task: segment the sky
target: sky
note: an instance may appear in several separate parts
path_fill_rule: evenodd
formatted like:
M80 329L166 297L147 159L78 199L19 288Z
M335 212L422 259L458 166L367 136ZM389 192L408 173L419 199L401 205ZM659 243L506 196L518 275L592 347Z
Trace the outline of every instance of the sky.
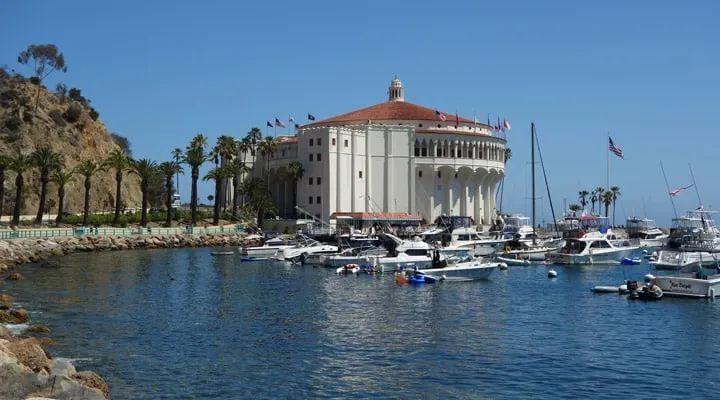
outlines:
M549 198L558 214L566 204L578 203L578 191L608 185L620 187L615 221L622 224L627 216L647 216L668 227L674 212L667 190L692 184L691 167L703 206L720 210L720 188L717 184L718 124L714 120L720 104L720 2L709 0L637 0L575 1L571 0L435 1L276 1L244 2L204 0L98 2L86 0L4 0L0 38L0 63L29 75L31 70L16 63L16 55L30 44L55 43L64 54L69 71L50 75L45 84L53 89L58 81L83 90L110 131L128 137L134 157L168 161L174 148L185 148L196 133L206 134L212 144L220 134L243 138L252 126L264 129L266 121L293 116L302 124L308 112L322 119L385 101L390 80L397 74L404 84L406 100L435 109L454 111L467 118L505 118L511 125L507 145L514 152L506 171L506 188L502 194L502 211L531 214L530 122L535 122L550 191L547 196L540 165L536 163L536 200L538 224L552 221ZM692 187L673 198L678 214L698 207L698 195ZM608 169L608 134L623 151L625 159L611 155ZM180 180L180 194L188 200L190 179L188 174ZM214 191L211 183L200 183L201 200ZM663 162L667 186L659 163Z

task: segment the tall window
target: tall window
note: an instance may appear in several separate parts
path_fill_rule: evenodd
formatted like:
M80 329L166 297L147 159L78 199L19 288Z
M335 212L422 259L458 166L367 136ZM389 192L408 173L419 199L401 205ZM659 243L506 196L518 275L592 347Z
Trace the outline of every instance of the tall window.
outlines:
M309 179L309 185L313 185L313 179L311 176Z
M363 176L363 172L361 171L359 171L359 177L361 180Z
M318 162L321 161L321 153L317 153L317 157L316 157Z
M344 141L344 147L348 147L348 141L346 138Z
M313 159L313 155L311 152L309 155L309 161L311 161L312 163Z
M313 146L313 140L311 137L309 140L309 146Z
M321 185L321 177L317 177L316 179L316 183L317 185Z
M313 197L311 196L309 196L308 200L308 204L313 204Z
M321 146L321 138L318 138L317 141L317 146Z
M321 204L321 196L317 196L316 199L316 204Z

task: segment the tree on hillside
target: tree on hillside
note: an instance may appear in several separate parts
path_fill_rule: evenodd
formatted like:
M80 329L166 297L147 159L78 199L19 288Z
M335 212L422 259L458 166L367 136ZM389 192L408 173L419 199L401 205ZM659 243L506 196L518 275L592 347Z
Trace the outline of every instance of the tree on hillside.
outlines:
M50 180L50 176L51 172L61 169L63 165L63 159L61 155L47 147L42 147L37 149L30 155L34 166L38 168L40 172L40 188L39 205L35 221L36 225L42 223L46 202L47 192L47 185Z
M56 185L58 189L58 211L55 223L59 225L63 223L64 206L65 190L66 185L74 180L74 171L70 171L66 172L59 170L53 173L50 177L50 181Z
M132 157L131 143L130 143L129 139L117 133L111 133L110 135L114 143L119 146L122 151L129 157Z
M9 169L17 174L15 182L16 188L15 203L11 225L14 226L18 226L20 219L20 213L23 201L22 194L24 183L24 179L23 174L33 166L32 159L29 155L22 154L18 154L14 157L10 157L8 169Z
M121 200L121 186L124 173L130 171L132 160L121 150L113 150L103 164L103 169L111 169L115 171L116 188L115 205L115 213L113 222L113 226L118 226L120 222L120 211L122 203Z
M56 70L65 73L67 70L63 53L59 52L57 46L53 44L46 44L44 45L29 45L25 51L20 52L17 59L19 63L30 66L34 72L34 76L37 80L38 89L36 94L35 107L37 108L42 83L44 79Z
M191 207L191 220L194 227L197 222L198 197L197 184L199 177L199 167L209 158L205 151L207 144L207 138L201 133L195 136L187 148L183 158L183 162L189 165L191 169L191 199L190 203Z
M178 174L183 173L183 169L178 161L167 161L162 163L158 167L158 169L165 178L166 200L166 227L171 227L172 204L173 186L172 178Z
M5 187L5 178L6 180L5 172L8 167L9 163L9 158L5 155L0 154L0 220L4 209Z
M134 161L131 161L131 166L129 172L138 175L140 178L140 184L142 197L141 208L141 220L140 225L144 227L147 225L148 192L151 179L158 174L157 165L155 161L146 158Z
M84 186L85 190L84 197L84 208L82 225L87 227L89 213L90 201L91 177L103 169L101 166L94 162L89 160L87 160L75 166L74 172L84 177Z

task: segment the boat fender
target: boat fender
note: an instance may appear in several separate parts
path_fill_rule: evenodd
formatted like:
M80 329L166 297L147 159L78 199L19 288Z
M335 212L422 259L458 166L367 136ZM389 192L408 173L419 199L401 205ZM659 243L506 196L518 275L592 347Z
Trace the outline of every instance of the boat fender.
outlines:
M710 288L709 291L709 297L712 299L716 298L715 297L715 290L714 288Z

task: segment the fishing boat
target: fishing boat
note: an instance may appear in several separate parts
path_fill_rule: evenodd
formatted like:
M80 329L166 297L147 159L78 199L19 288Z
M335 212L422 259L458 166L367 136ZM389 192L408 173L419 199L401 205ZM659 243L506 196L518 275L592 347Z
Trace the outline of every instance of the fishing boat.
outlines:
M626 221L626 232L629 239L633 239L639 242L640 247L660 247L664 245L669 236L656 226L654 219L635 217L628 217Z
M698 265L713 265L720 262L720 233L712 217L713 211L699 209L689 212L684 216L673 218L670 234L665 245L658 250L657 260L650 262L659 270L677 270L687 266Z
M632 244L628 241L609 240L607 232L589 232L578 238L570 238L566 239L565 244L561 249L547 254L546 261L555 264L566 264L570 265L585 264L613 264L620 263L623 258L631 258L634 251L640 248Z
M655 284L660 287L665 295L670 296L700 298L714 298L720 296L720 269L716 268L706 268L701 265L689 265L682 268L673 275L661 276L654 277Z

